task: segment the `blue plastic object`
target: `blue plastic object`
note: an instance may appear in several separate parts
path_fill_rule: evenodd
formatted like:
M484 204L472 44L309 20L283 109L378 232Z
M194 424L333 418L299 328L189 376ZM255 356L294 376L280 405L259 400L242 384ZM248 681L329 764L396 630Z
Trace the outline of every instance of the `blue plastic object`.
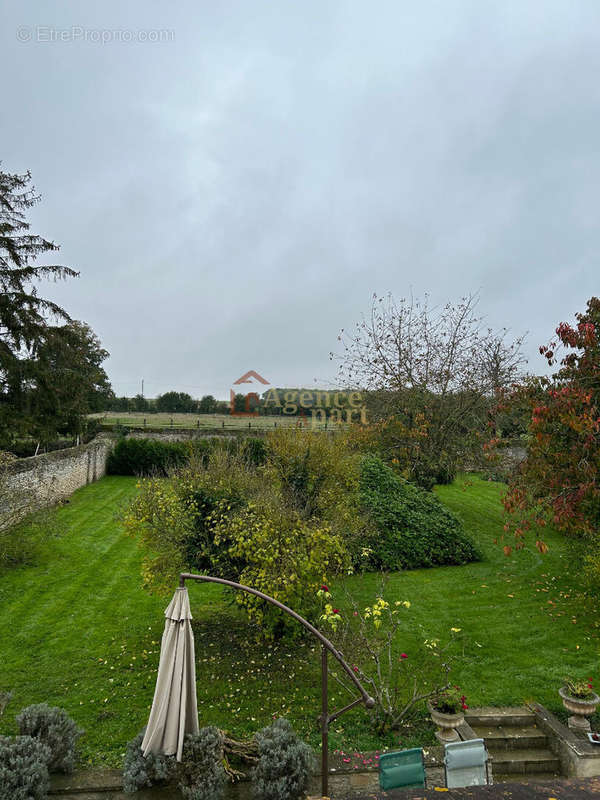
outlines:
M488 759L483 738L445 744L445 757L446 787L453 788L482 785L486 785L488 781L487 763Z

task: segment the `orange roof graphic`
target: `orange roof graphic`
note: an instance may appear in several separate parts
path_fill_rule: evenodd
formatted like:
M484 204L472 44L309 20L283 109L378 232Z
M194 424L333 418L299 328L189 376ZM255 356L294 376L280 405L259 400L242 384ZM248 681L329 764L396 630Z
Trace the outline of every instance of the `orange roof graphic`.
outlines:
M252 378L265 385L269 385L269 381L266 380L255 371L254 370L250 370L243 375L234 382L234 385L245 383L253 383Z

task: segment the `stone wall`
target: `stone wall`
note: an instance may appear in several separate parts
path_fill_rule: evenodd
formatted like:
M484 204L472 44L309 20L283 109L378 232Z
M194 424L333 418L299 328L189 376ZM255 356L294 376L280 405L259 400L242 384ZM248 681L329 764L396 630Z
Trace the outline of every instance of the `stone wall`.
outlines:
M2 511L13 511L21 507L43 507L52 505L68 497L78 488L97 480L105 475L108 455L113 445L113 438L104 436L100 436L87 444L17 460L7 468L6 487L3 492L3 500L7 506Z
M65 775L58 774L51 776L51 788L50 795L59 797L63 800L126 800L132 796L137 800L176 800L182 796L175 786L159 786L146 790L142 790L133 795L125 794L122 789L122 772L115 770L96 769ZM341 758L332 757L329 778L329 799L334 800L363 800L374 797L379 789L379 775L377 766L365 766L366 762L376 763L375 753L365 753L360 764L346 765ZM445 787L443 764L443 747L432 747L424 750L427 788ZM253 800L250 781L243 779L235 784L226 783L224 796L226 800ZM318 771L311 780L309 799L321 800L322 796L320 792L321 782Z
M252 429L245 428L233 429L189 429L165 428L159 430L155 429L153 430L131 429L127 435L128 438L145 439L150 439L169 442L174 441L187 441L199 439L214 438L242 438L250 436L257 437L264 437L268 431L264 429L260 429L256 428Z
M585 778L600 776L600 747L589 742L585 731L571 730L561 723L558 718L542 705L536 703L531 705L531 709L535 715L537 725L547 734L551 750L560 759L562 774L571 777Z
M527 457L527 448L520 444L514 444L507 447L499 449L499 452L501 463L504 468L513 470Z

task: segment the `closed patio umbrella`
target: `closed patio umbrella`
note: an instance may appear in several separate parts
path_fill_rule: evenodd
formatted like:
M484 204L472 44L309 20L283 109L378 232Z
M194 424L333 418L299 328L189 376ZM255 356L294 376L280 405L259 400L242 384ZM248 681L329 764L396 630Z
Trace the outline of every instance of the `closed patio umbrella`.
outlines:
M157 754L171 755L176 754L177 761L181 761L185 734L199 733L195 672L194 641L190 620L192 619L187 588L182 587L177 589L169 605L165 611L166 622L162 640L160 658L155 693L146 732L141 747L144 756L151 752Z

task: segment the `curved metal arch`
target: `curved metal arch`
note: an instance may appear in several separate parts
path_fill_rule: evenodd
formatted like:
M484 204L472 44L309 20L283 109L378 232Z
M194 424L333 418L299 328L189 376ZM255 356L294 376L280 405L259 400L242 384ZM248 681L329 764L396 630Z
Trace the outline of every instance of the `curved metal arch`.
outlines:
M186 579L223 585L238 591L242 591L254 595L276 607L291 616L320 641L322 648L322 712L320 717L322 737L322 750L321 754L322 764L321 772L323 797L328 795L328 725L342 714L360 703L364 703L365 707L369 709L375 707L375 701L364 688L354 672L330 640L299 614L279 601L260 591L238 583L217 577L187 573L180 573L179 586L183 589ZM360 692L361 696L343 708L329 715L328 708L327 677L328 673L327 658L328 651L332 654L350 678Z
M268 602L293 617L318 639L321 643L336 659L352 680L358 689L367 708L372 708L375 704L374 700L363 687L352 669L330 640L329 640L310 623L295 611L274 598L267 595L260 591L244 585L231 581L215 577L181 572L179 582L180 587L184 586L186 580L193 580L216 583L227 586L234 589L252 594Z

